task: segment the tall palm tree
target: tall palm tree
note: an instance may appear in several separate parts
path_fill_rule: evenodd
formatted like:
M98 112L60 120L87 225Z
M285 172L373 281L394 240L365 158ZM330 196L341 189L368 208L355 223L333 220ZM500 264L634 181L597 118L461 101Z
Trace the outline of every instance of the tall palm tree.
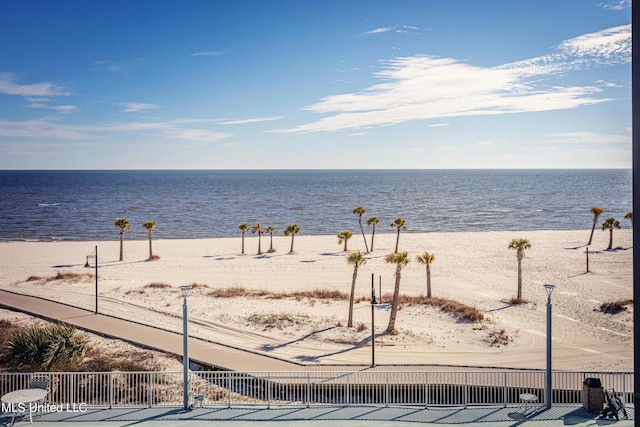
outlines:
M394 253L398 253L398 249L400 233L401 230L405 230L407 229L405 220L399 217L398 216L389 226L397 228L397 237L396 242L395 249Z
M148 231L149 245L149 259L153 259L152 243L153 231L156 225L156 221L146 221L142 223L142 225Z
M353 327L353 309L355 294L355 289L356 281L358 270L360 266L366 264L367 261L360 251L358 251L349 253L347 260L348 264L354 266L350 296L348 322L347 327Z
M591 245L594 232L596 226L598 221L599 216L605 212L605 210L597 206L593 206L590 210L590 212L594 214L592 228L589 240L587 244L587 246Z
M262 234L265 230L261 225L260 223L256 223L256 224L252 226L251 230L252 234L258 233L258 248L257 255L261 255L263 254L261 250L261 236Z
M621 227L620 222L613 217L608 217L602 224L602 229L603 231L607 229L610 231L610 235L609 244L607 249L610 250L612 249L613 236L613 232L614 228L620 229Z
M347 244L348 240L352 237L352 232L346 229L341 231L341 232L337 234L338 242L340 244L344 243L344 247L343 251L347 253Z
M365 212L366 214L366 210L365 208L361 206L357 206L352 212L358 215L359 223L365 246L366 253L368 254L369 250L362 223L362 217Z
M241 253L244 254L245 252L245 247L244 243L245 233L246 232L250 230L250 227L245 223L243 223L238 226L238 227L242 234L242 248Z
M371 252L373 252L374 248L374 243L375 229L376 225L380 222L379 218L375 216L374 216L367 218L367 225L372 227L371 246Z
M291 235L291 245L289 254L293 254L294 252L294 238L296 233L297 235L300 231L299 225L295 224L289 224L286 228L283 235L287 236Z
M431 270L430 265L435 259L435 255L426 251L422 254L416 256L416 260L420 263L426 265L427 289L427 298L432 298L431 287Z
M271 253L272 253L276 251L273 247L273 235L276 234L276 229L271 225L265 229L265 232L268 232L270 235L270 247L268 251L266 252Z
M525 254L525 250L531 248L531 245L529 240L525 238L513 238L508 247L510 249L515 249L517 257L518 263L518 283L516 303L522 302L522 273L521 262Z
M119 228L120 230L120 254L119 261L123 261L123 239L125 231L125 229L129 229L131 228L131 224L128 219L124 218L116 218L114 221L115 226Z
M628 211L624 216L625 219L629 220L633 228L633 213L632 211Z
M408 252L403 252L401 253L396 253L390 254L385 257L385 262L389 263L396 264L395 281L394 291L390 316L388 325L386 331L390 333L395 330L395 323L397 314L401 275L402 268L408 264L409 260Z

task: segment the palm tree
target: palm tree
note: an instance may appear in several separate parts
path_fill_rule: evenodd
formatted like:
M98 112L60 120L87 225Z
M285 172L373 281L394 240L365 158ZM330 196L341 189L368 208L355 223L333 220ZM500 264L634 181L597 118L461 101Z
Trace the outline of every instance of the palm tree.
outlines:
M349 231L351 230L346 230L346 229L341 231L341 232L337 234L338 242L340 244L344 243L344 247L343 251L345 252L349 249L347 249L347 244L348 240L352 237L352 232Z
M238 227L242 234L242 248L241 253L244 254L245 252L244 248L244 244L245 232L249 231L250 229L250 227L245 223L243 223L238 226Z
M120 256L119 261L123 261L123 240L125 229L129 229L131 228L131 224L128 219L124 218L116 218L114 221L115 226L120 228Z
M258 248L257 255L262 255L261 246L261 237L262 233L266 230L262 228L260 223L256 223L251 229L252 234L258 233Z
M405 230L407 229L406 225L405 220L399 217L398 216L389 226L397 228L397 237L396 242L395 249L394 253L398 253L398 248L400 233L401 230Z
M589 240L587 244L587 246L591 245L594 232L596 226L598 221L599 216L605 212L605 210L597 206L593 206L590 210L590 212L594 214L592 228Z
M287 236L291 235L291 245L289 254L295 253L294 252L294 238L296 233L297 235L300 231L299 225L295 224L289 224L286 228L283 235Z
M603 231L609 228L610 234L609 244L607 249L610 250L612 249L613 236L613 232L614 228L620 229L621 227L620 222L613 217L609 217L604 221L602 225L602 229Z
M388 325L386 331L390 333L395 330L395 323L397 314L399 293L402 268L408 264L409 260L408 252L404 252L400 253L396 253L390 254L385 257L385 262L396 264L395 281L394 291L390 316Z
M142 223L142 226L148 230L149 246L149 259L153 259L152 243L153 229L154 229L156 225L156 221L146 221Z
M358 215L359 220L359 224L363 238L365 245L366 254L367 253L369 253L368 245L366 239L362 223L362 217L365 212L366 214L366 210L365 208L361 206L357 206L352 212Z
M366 264L367 260L361 253L360 251L350 253L347 259L347 263L354 266L350 296L348 322L347 327L353 327L353 307L355 295L355 288L358 269L360 266Z
M633 213L631 210L624 215L624 219L625 219L629 220L633 228Z
M435 259L435 255L426 251L421 255L417 255L416 260L420 263L426 265L427 287L427 298L432 298L431 287L431 270L430 265Z
M371 248L371 252L373 252L374 248L374 243L375 229L376 225L380 222L379 218L375 216L374 216L367 218L367 225L372 227Z
M270 247L268 251L266 252L271 253L272 253L276 251L273 247L273 235L276 234L276 230L273 226L269 225L265 230L266 233L267 231L270 235Z
M522 273L521 262L525 254L524 250L531 248L531 245L528 239L524 238L514 238L510 243L508 247L510 249L515 249L517 257L518 263L518 283L516 303L522 302Z

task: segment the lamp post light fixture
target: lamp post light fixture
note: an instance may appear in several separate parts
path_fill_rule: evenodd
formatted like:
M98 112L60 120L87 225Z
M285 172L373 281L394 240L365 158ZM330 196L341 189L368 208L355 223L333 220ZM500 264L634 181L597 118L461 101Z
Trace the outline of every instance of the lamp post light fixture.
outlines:
M89 259L95 259L95 306L94 313L98 315L98 249L97 244L93 253L86 256L86 262L84 267L89 268L90 266Z
M375 307L378 303L376 299L375 287L374 280L374 275L372 272L371 299L371 324L372 322L371 331L371 342L372 356L371 367L375 367L375 310L374 312Z
M189 406L189 366L188 343L188 321L187 298L192 287L191 285L179 286L183 296L183 402L184 410L188 410Z
M551 284L544 284L543 286L547 293L548 298L547 301L547 317L546 324L547 328L546 333L547 340L546 345L546 366L545 389L545 405L546 409L550 409L552 405L552 311L551 296L556 286Z

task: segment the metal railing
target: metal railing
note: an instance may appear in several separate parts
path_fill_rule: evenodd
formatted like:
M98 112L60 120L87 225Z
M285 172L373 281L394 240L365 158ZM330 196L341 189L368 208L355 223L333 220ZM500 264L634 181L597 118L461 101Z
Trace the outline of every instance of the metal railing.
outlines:
M303 406L345 406L354 405L435 407L506 406L521 404L519 396L524 392L536 395L540 404L544 404L544 371L528 370L475 370L471 371L375 371L331 372L326 371L286 372L259 372L207 371L190 373L189 388L194 396L201 395L201 405L209 407L298 405ZM126 407L181 406L183 402L183 372L117 372L95 373L62 372L58 373L0 373L0 396L15 389L27 388L32 375L49 377L49 405L83 404L88 407ZM633 403L634 376L632 372L589 372L555 371L553 375L553 404L581 404L584 379L591 377L600 378L604 388L614 388L625 403Z

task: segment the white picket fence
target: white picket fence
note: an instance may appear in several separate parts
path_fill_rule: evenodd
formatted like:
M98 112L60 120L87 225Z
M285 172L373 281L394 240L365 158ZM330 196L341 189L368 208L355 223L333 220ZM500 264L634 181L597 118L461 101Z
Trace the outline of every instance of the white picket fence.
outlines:
M347 406L352 405L433 407L506 406L521 404L519 396L522 392L537 395L539 404L544 404L544 388L545 372L532 370L414 371L391 371L363 370L344 372L333 371L263 372L207 371L190 373L189 390L203 396L202 406L209 407L260 406L264 407L288 405L301 406ZM0 373L0 395L28 386L32 375L49 377L49 401L50 405L69 404L83 404L89 407L128 407L181 406L183 402L183 372L110 372L98 373L76 372L58 372L54 373ZM599 378L606 389L614 388L625 403L633 403L633 372L589 372L553 371L553 404L581 404L585 378Z

